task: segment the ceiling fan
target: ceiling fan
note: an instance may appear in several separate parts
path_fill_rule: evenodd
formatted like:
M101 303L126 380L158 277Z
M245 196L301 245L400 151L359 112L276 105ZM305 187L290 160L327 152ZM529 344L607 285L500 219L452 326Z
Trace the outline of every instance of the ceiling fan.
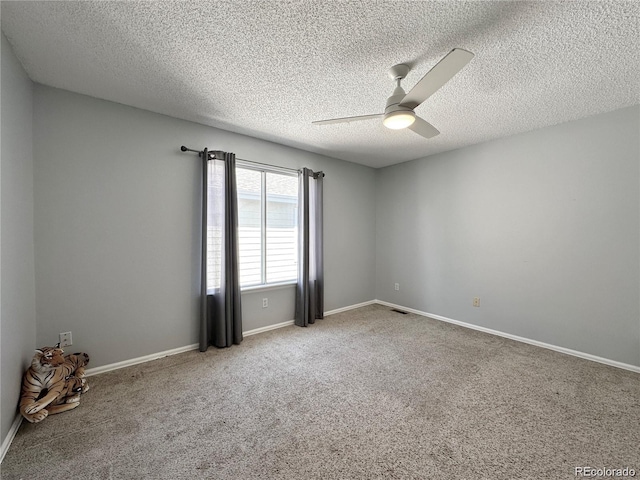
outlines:
M316 121L311 123L319 125L365 120L383 117L383 124L389 129L401 129L408 128L414 132L426 138L432 138L440 133L436 128L426 121L415 115L414 109L425 101L455 75L473 58L474 54L463 49L454 49L443 58L406 94L400 84L410 70L409 66L402 64L394 65L389 71L389 76L396 81L396 87L392 95L387 100L386 107L384 113Z

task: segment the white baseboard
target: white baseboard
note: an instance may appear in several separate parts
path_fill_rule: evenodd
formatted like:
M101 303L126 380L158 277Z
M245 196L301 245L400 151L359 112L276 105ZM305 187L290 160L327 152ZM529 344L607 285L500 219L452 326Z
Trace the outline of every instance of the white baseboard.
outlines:
M253 335L276 329L277 329L293 325L295 324L295 320L291 320L284 322L280 323L258 328L243 332L244 337ZM324 312L324 317L328 316L346 311L351 310L369 305L376 303L375 300L365 302L361 303L340 308Z
M95 375L127 367L181 353L198 349L200 344L190 345L156 353L123 361L88 369L86 371L87 376ZM243 332L243 336L249 336L280 328L286 327L294 324L294 319L276 324L258 328ZM375 303L375 299L370 301L325 312L324 316L327 316L361 307Z
M122 361L93 368L86 369L86 375L91 376L151 361L173 355L199 349L199 343L155 353ZM275 329L284 327L294 324L293 320L284 322L243 332L243 336L249 336Z
M371 305L377 302L377 300L369 300L371 301L364 302L357 304L352 305L324 312L324 317L347 311L359 308L366 306Z
M582 352L518 336L487 328L429 313L379 300L375 300L375 303L393 308L453 324L467 328L502 337L540 347L592 361L623 369L635 372L640 374L640 366L628 364Z
M283 322L258 328L243 332L244 337L253 335L280 328L286 327L294 324L294 319L289 321Z
M7 435L1 445L0 450L0 464L3 461L5 456L8 451L10 446L18 431L23 419L22 415L18 413L15 418Z
M123 361L88 369L86 371L86 375L89 376L95 375L146 362L189 351L199 349L199 343L190 345L152 354Z

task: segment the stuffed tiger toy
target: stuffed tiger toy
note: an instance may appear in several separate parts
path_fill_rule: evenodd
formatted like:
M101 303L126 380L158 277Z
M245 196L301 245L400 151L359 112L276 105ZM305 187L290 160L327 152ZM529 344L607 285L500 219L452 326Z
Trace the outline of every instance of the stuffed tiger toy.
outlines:
M72 375L65 380L65 387L58 397L48 406L47 411L52 414L52 407L60 405L76 403L80 402L80 395L86 392L89 388L85 378ZM60 413L60 409L58 411L54 413ZM71 407L68 409L75 408L76 407Z
M20 403L20 411L26 420L32 423L38 423L51 414L59 413L76 408L79 404L80 394L86 392L89 388L85 378L85 367L89 362L89 356L85 353L78 353L66 356L58 344L54 347L45 347L37 350L30 367L25 373L23 378Z

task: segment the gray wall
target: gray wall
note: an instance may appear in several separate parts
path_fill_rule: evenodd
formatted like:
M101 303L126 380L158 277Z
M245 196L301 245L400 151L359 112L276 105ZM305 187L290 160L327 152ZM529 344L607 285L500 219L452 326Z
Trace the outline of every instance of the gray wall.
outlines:
M1 108L0 223L1 240L0 245L0 323L1 351L0 355L1 371L0 388L1 414L0 443L4 440L16 415L22 375L29 364L36 347L35 280L34 271L33 210L34 206L33 193L32 116L33 86L13 53L3 33L1 39Z
M422 311L634 365L640 365L640 335L639 226L640 209L639 166L640 107L636 106L601 115L539 130L382 169L377 172L376 218L377 222L377 298ZM472 307L472 298L481 298L481 308ZM400 291L394 291L395 282L400 283Z
M326 311L370 300L375 295L375 170L357 165L185 121L36 84L34 100L35 223L35 253L37 301L37 342L44 345L57 342L59 332L73 331L73 351L88 351L94 367L197 343L199 276L199 160L196 155L179 152L180 144L195 148L207 147L235 152L238 158L293 168L307 167L325 171L325 251ZM294 319L293 287L243 294L244 331ZM263 297L269 298L269 308L262 309Z

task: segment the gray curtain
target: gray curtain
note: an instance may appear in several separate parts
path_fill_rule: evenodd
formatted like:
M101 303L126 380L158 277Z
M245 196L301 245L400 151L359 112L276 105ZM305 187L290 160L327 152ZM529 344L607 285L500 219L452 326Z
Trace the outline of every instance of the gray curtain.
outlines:
M238 215L235 164L235 154L205 149L202 155L203 161L202 244L201 297L200 351L206 351L209 345L220 347L227 347L242 342L242 317L238 265L238 241L237 234Z
M324 282L323 259L323 181L324 173L311 171L305 168L299 173L299 244L298 281L296 291L296 307L295 324L304 327L314 323L316 319L321 319L324 315Z

